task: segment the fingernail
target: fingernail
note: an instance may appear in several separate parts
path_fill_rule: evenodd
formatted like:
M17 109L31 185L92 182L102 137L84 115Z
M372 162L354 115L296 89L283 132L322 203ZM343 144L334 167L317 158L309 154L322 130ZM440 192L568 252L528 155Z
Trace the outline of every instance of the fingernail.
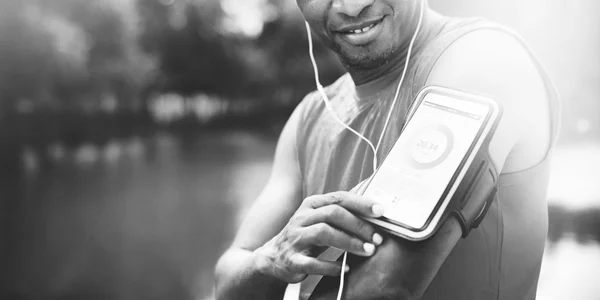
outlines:
M382 205L376 204L372 206L372 211L375 216L383 216L384 212L384 207Z
M349 265L345 265L344 270L345 273L349 272L350 268Z
M370 255L374 253L375 249L375 245L370 243L364 243L363 247L366 253Z
M383 237L380 234L376 233L373 236L373 241L375 245L381 245L383 241Z

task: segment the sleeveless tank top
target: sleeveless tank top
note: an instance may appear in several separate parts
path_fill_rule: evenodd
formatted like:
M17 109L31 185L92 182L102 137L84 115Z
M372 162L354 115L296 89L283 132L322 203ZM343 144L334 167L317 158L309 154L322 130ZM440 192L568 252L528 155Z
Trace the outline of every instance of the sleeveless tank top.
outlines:
M480 226L458 242L421 299L535 299L537 285L547 233L548 221L546 195L549 176L549 156L558 132L560 103L558 96L549 77L528 47L517 34L501 26L482 19L471 19L450 22L433 31L430 41L416 50L407 73L407 79L401 88L399 98L377 155L381 163L399 136L410 104L424 86L435 63L445 50L464 35L479 30L498 30L517 38L529 52L545 85L551 116L551 135L553 140L545 158L538 164L525 170L500 176L497 196ZM303 183L303 197L341 190L349 190L372 174L372 153L368 145L338 124L330 114L317 93L311 93L301 103L298 108L301 118L297 133L297 155ZM386 91L369 98L357 97L357 89L348 73L325 89L339 118L376 144L391 106L393 93ZM315 283L309 279L300 285L300 299L308 299Z

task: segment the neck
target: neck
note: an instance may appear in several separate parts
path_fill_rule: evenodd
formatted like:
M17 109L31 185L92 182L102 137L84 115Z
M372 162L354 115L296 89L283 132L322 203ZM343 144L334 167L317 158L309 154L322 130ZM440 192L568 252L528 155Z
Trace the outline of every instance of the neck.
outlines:
M346 68L356 85L360 85L383 77L404 68L409 50L410 43L417 28L417 22L412 22L414 25L411 35L403 39L403 42L396 54L386 63L376 68L370 69L357 69L346 65ZM427 8L425 8L421 27L412 49L412 54L414 54L416 49L424 45L429 40L431 31L436 27L435 25L439 23L442 16Z

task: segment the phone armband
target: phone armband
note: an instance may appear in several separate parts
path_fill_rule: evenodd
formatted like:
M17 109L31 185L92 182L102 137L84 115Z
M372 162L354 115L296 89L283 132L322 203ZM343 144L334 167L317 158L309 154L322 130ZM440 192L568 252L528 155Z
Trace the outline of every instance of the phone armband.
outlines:
M499 175L489 155L489 145L491 138L491 134L486 139L468 168L466 173L455 192L445 213L444 220L449 216L453 214L457 217L461 226L464 238L468 235L471 229L477 228L487 213L497 194L498 188L497 186Z
M379 219L365 218L370 222L395 235L410 240L418 241L427 239L435 234L448 217L455 215L460 222L464 238L468 235L471 229L479 226L496 196L499 175L490 157L489 146L501 118L502 110L496 101L486 97L440 87L426 87L419 94L413 105L406 124L400 136L378 170L357 189L358 193L371 197L386 207L386 214Z

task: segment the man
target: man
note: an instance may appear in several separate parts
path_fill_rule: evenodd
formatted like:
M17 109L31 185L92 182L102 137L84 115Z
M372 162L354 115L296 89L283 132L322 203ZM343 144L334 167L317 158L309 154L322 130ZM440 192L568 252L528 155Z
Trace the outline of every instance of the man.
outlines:
M433 85L489 96L503 107L503 117L491 141L490 152L494 166L500 173L499 192L482 223L464 239L457 219L450 217L433 237L424 242L411 242L382 233L379 229L362 220L361 216L380 217L384 211L374 200L347 192L372 174L372 153L367 145L337 122L324 106L318 93L309 94L290 117L278 142L272 174L265 188L250 210L231 247L218 262L216 270L216 294L218 299L282 299L288 284L300 282L313 275L324 275L316 288L302 282L301 299L336 299L340 272L345 271L344 299L534 299L547 230L546 190L548 181L548 156L556 136L558 110L557 97L547 76L528 49L514 33L483 20L458 20L442 16L431 10L424 0L297 0L298 5L314 34L334 51L349 72L326 89L336 116L375 144L381 133L389 110L394 111L377 156L381 162L399 136L409 106L421 88ZM396 107L391 107L398 81L403 70L411 38L419 22L421 4L425 4L421 30L416 39ZM348 266L317 257L328 246L349 252Z

